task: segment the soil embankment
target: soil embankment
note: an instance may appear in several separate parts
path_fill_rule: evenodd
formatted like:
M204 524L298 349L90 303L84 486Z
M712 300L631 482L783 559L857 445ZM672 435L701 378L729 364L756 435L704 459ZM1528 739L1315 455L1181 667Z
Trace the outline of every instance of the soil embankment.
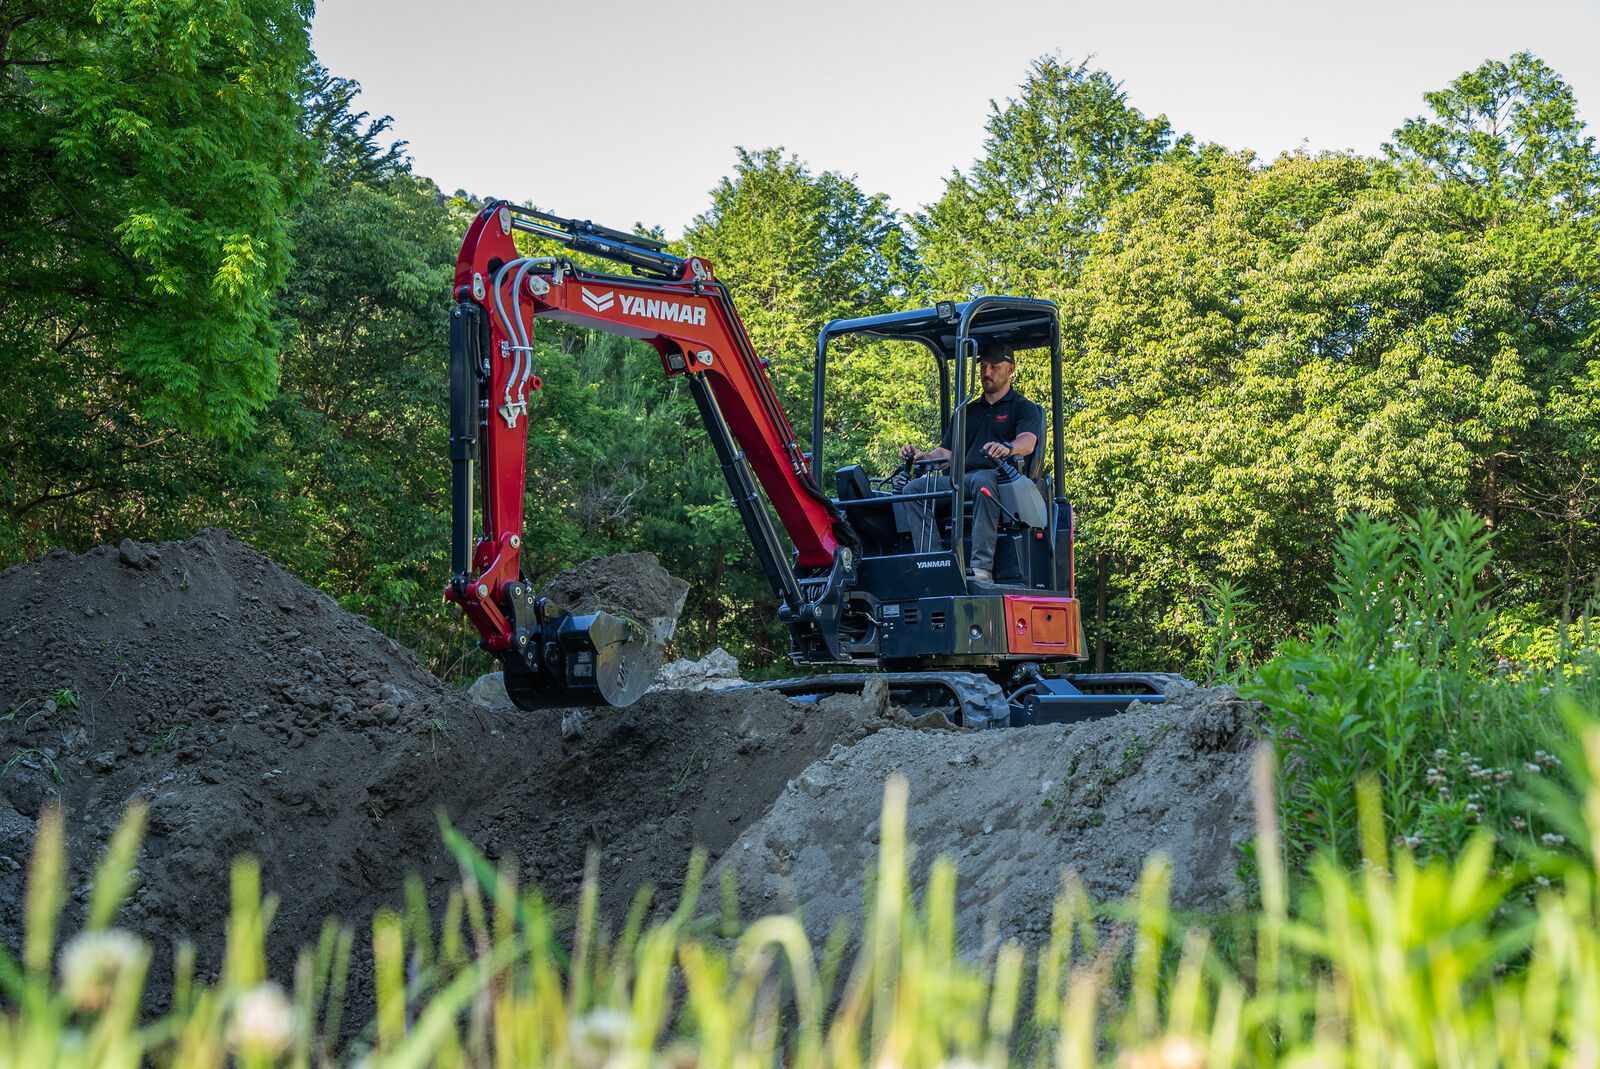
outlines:
M1114 897L1130 888L1149 849L1163 849L1176 861L1175 898L1185 906L1219 901L1231 894L1235 846L1250 832L1243 715L1222 692L1190 691L1177 705L1091 725L983 733L919 730L881 695L803 703L765 692L715 690L729 666L666 665L661 678L681 688L654 690L629 709L590 709L564 734L559 714L529 714L477 700L436 680L408 652L224 531L208 530L184 542L102 547L80 557L59 550L0 576L0 943L19 946L25 865L39 808L59 802L67 817L75 911L82 912L91 867L130 798L148 799L151 819L136 892L118 921L154 942L153 986L166 982L175 939L195 939L202 974L219 969L230 858L246 852L260 859L265 887L282 900L268 943L273 972L288 977L293 955L331 915L363 930L376 907L399 904L405 874L416 873L438 895L459 875L439 838L440 811L492 858L515 856L521 875L560 903L574 900L588 851L598 850L603 911L618 918L641 883L655 884L661 909L674 905L691 849L699 842L737 871L749 909L801 908L818 924L857 903L885 775L897 769L911 776L911 835L924 859L951 852L962 864L962 917L1005 935L1045 930L1061 865L1073 865L1096 896ZM596 571L565 594L586 607L608 579ZM682 594L668 583L633 604L640 616ZM655 563L633 559L623 567L637 576Z

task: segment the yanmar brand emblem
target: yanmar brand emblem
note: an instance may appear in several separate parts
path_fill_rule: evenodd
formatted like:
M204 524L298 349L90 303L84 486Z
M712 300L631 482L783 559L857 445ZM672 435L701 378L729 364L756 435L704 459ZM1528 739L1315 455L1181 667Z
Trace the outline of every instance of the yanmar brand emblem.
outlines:
M942 560L921 561L915 562L918 569L947 568L952 567L952 562L948 559L940 559Z
M706 321L706 311L704 307L676 301L637 297L624 294L620 297L623 311L630 315L647 318L704 326Z
M611 308L615 299L614 293L610 290L600 294L594 293L586 287L581 287L581 296L583 303L596 312L603 312Z

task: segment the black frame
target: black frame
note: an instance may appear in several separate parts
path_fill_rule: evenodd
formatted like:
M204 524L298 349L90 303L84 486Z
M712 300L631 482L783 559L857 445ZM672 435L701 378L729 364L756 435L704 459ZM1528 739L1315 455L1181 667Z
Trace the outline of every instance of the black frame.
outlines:
M940 387L940 436L954 419L952 442L965 442L965 399L973 392L969 380L978 350L988 342L1003 341L1020 350L1049 347L1051 364L1050 440L1048 444L1053 506L1065 507L1062 353L1058 307L1051 301L1007 296L982 296L970 301L877 316L830 321L819 333L814 369L813 419L810 464L813 474L824 470L823 432L827 381L827 351L830 344L847 336L920 343L930 351L938 367ZM962 517L964 506L965 450L955 449L951 462L951 516ZM1049 525L1050 575L1062 576L1056 523ZM965 570L965 540L951 539L959 568ZM1058 593L1071 594L1071 575Z

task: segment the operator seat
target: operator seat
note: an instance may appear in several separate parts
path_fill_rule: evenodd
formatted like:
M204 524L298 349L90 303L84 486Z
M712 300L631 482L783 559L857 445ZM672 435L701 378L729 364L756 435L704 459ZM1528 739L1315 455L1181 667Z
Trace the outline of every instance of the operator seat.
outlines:
M869 555L882 555L895 552L900 532L892 502L883 495L872 490L868 477L861 465L851 465L837 469L835 475L836 498L841 502L884 498L883 503L864 506L846 507L841 509L862 539Z

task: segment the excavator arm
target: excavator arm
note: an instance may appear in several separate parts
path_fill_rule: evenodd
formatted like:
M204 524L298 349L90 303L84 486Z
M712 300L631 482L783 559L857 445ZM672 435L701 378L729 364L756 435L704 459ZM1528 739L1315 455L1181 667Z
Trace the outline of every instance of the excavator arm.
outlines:
M836 506L819 487L727 291L704 258L679 258L648 239L499 202L486 206L468 229L456 266L451 331L452 576L445 597L462 608L504 667L507 691L521 708L591 701L628 705L647 687L642 624L605 613L577 615L534 595L520 564L530 394L542 388L532 337L532 321L544 318L644 340L657 349L666 376L684 377L716 451L758 559L780 600L780 616L811 661L844 661L838 629L843 591L853 579L861 545ZM631 276L592 273L564 257L522 257L512 239L518 230L632 267ZM793 548L781 541L762 498L763 492Z

